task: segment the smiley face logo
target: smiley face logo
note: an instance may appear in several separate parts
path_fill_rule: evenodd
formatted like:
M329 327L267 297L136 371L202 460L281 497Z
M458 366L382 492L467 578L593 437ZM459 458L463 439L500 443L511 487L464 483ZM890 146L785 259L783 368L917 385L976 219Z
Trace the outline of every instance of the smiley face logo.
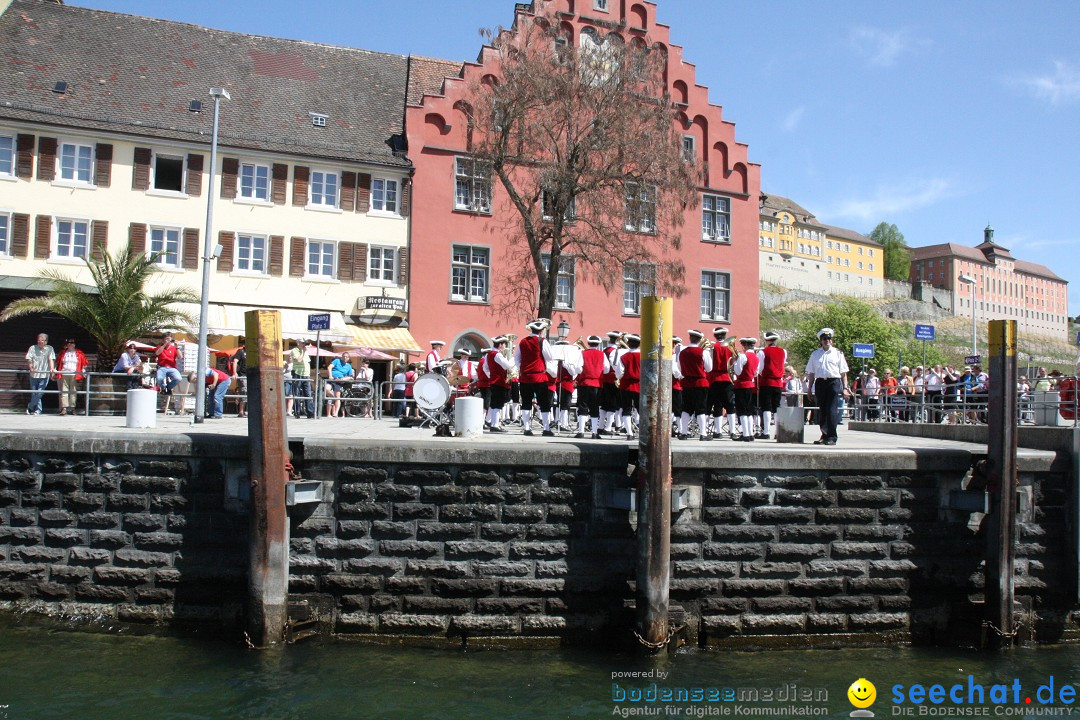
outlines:
M847 695L849 700L853 706L860 709L864 709L872 705L876 698L876 688L872 683L864 678L859 678L848 688Z

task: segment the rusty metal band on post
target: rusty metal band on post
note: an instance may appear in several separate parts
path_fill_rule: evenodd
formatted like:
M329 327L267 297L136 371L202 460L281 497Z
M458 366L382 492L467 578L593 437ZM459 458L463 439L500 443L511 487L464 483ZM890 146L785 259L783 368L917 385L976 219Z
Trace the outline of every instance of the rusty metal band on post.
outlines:
M990 511L988 517L986 577L986 608L984 644L990 647L1007 647L1014 643L1017 623L1014 608L1014 585L1013 570L1016 535L1016 461L1017 439L1016 348L1017 343L1016 320L993 320L988 323L989 346L988 451L987 479L990 496Z
M642 299L641 330L641 364L638 479L637 498L638 528L637 596L636 600L638 635L645 647L651 650L659 649L670 639L668 615L671 567L670 561L671 463L670 448L671 428L672 330L673 304L671 298L647 297Z
M247 619L249 641L258 648L282 642L287 621L288 531L286 508L286 491L288 452L284 414L284 375L281 357L281 317L277 311L254 310L245 314L247 346L249 350L247 370L249 403L250 481L251 490Z

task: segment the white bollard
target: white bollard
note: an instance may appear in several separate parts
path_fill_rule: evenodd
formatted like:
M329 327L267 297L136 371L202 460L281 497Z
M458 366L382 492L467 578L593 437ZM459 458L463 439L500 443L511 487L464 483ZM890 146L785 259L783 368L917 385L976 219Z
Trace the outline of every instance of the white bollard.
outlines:
M127 391L126 428L156 428L156 407L158 394L155 390L143 389L132 389Z
M483 403L482 397L463 397L455 400L454 413L455 437L478 437L482 435L484 418Z
M780 406L777 411L776 418L776 438L778 443L795 443L800 444L804 443L804 416L805 410L801 407Z

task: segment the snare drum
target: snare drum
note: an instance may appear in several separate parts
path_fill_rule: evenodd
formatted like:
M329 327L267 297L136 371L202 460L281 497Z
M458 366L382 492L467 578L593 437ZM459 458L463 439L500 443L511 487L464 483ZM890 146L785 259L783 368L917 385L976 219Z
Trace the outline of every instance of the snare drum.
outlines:
M449 383L445 376L435 373L427 373L419 377L414 383L413 394L417 406L422 409L431 411L440 409L445 406L451 395Z

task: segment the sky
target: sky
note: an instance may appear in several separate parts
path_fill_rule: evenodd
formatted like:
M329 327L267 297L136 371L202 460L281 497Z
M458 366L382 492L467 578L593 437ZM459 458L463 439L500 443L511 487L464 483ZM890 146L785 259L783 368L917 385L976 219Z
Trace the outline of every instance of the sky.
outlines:
M881 221L895 223L912 247L950 242L973 246L980 243L987 223L995 229L995 240L1018 258L1042 264L1069 282L1069 315L1080 314L1080 225L1071 221L1080 203L1080 1L961 0L899 2L758 0L658 0L657 14L709 90L711 103L723 106L724 119L736 123L736 140L748 144L750 161L761 164L762 191L788 197L812 212L822 222L868 233ZM514 0L328 0L307 4L277 0L68 0L68 4L164 18L241 32L455 60L475 60L481 45L480 30L512 22Z

